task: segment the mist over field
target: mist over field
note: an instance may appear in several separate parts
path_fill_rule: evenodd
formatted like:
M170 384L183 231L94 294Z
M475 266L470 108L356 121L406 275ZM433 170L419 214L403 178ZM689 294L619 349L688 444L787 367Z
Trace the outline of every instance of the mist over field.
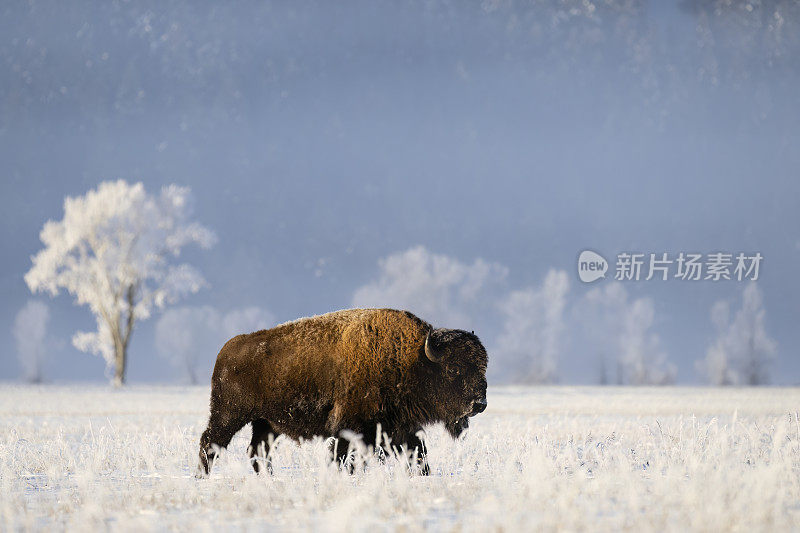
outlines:
M492 381L627 382L638 380L706 384L731 370L708 358L720 335L711 310L721 301L736 315L747 282L641 280L609 290L611 276L589 285L579 282L574 265L580 250L596 250L612 263L618 252L760 252L764 258L758 282L768 344L764 382L788 385L800 382L797 263L800 258L798 160L800 8L795 0L764 2L386 2L306 3L126 2L9 2L0 7L0 192L6 203L0 214L4 260L0 268L0 339L14 348L13 322L32 297L22 278L41 246L37 236L47 220L60 220L65 196L78 197L107 180L141 181L151 195L172 182L191 189L192 216L219 237L210 252L188 247L180 257L201 271L208 284L179 305L221 314L256 306L276 323L354 305L405 306L438 325L476 330L492 353ZM69 339L96 326L90 314L62 294L48 304L46 381L105 380L103 359L78 352ZM138 324L131 340L128 374L132 382L192 380L185 366L162 354L157 313ZM11 381L30 373L11 347L0 354L0 378ZM207 375L221 339L197 356L197 380ZM618 320L608 328L587 317L592 310ZM551 271L565 276L566 284L552 285ZM523 324L520 313L537 318Z

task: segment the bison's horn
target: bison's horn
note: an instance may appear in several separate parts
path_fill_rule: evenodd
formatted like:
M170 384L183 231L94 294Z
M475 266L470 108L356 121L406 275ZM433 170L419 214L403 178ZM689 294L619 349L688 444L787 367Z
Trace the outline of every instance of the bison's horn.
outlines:
M441 361L441 354L437 353L436 349L432 345L430 338L431 335L429 331L425 340L424 348L426 357L431 361L437 363Z

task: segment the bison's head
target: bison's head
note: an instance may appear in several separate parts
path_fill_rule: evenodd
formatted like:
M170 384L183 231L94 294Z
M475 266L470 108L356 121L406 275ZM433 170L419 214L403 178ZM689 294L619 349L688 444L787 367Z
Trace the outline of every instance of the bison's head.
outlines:
M472 333L461 330L440 328L431 330L425 340L425 356L438 367L438 384L441 388L437 402L443 407L445 427L455 439L469 426L469 418L485 410L487 405L486 395L487 383L485 375L487 366L487 353L477 336Z

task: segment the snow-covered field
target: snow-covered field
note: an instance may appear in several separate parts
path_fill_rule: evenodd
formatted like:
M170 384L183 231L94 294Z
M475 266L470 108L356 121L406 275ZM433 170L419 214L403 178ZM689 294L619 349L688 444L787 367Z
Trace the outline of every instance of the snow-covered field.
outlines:
M351 477L327 465L322 441L299 445L280 439L274 448L274 476L254 475L245 455L250 428L245 428L219 460L210 479L194 479L198 439L207 417L208 388L131 387L117 392L104 387L28 387L0 385L0 530L36 529L111 530L264 529L267 525L290 530L556 530L797 530L800 526L800 389L584 388L490 388L488 408L460 441L453 442L438 427L428 431L432 476L410 478L395 459L382 464L371 459Z

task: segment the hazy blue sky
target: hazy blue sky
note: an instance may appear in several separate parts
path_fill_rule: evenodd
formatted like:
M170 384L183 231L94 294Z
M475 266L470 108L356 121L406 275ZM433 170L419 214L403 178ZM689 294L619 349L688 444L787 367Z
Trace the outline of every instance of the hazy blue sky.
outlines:
M570 274L569 303L574 307L591 287L580 283L574 267L578 252L589 247L611 258L618 252L759 251L764 257L760 278L769 334L779 343L771 381L783 384L800 383L799 275L800 257L800 3L792 1L718 7L712 2L418 2L91 2L4 2L0 10L0 180L3 260L0 266L0 340L0 380L20 375L11 330L15 315L31 296L22 279L40 245L37 235L47 218L61 218L64 195L80 195L108 178L143 182L151 192L171 182L192 186L197 219L217 232L220 241L210 252L187 251L212 286L183 303L228 309L258 304L280 321L350 306L356 289L379 276L378 259L420 245L470 265L477 257L508 268L502 291L540 285L549 268L565 269ZM741 282L626 282L630 296L653 299L656 331L683 384L701 381L693 365L715 337L709 311L716 300L741 301ZM39 296L51 306L49 378L103 380L103 360L72 349L68 339L75 329L94 327L92 316L63 295L54 300ZM157 315L134 331L129 368L130 381L177 379L177 373L155 354L153 337ZM595 356L574 345L565 349L559 371L562 382L596 379ZM496 335L489 309L483 339Z

